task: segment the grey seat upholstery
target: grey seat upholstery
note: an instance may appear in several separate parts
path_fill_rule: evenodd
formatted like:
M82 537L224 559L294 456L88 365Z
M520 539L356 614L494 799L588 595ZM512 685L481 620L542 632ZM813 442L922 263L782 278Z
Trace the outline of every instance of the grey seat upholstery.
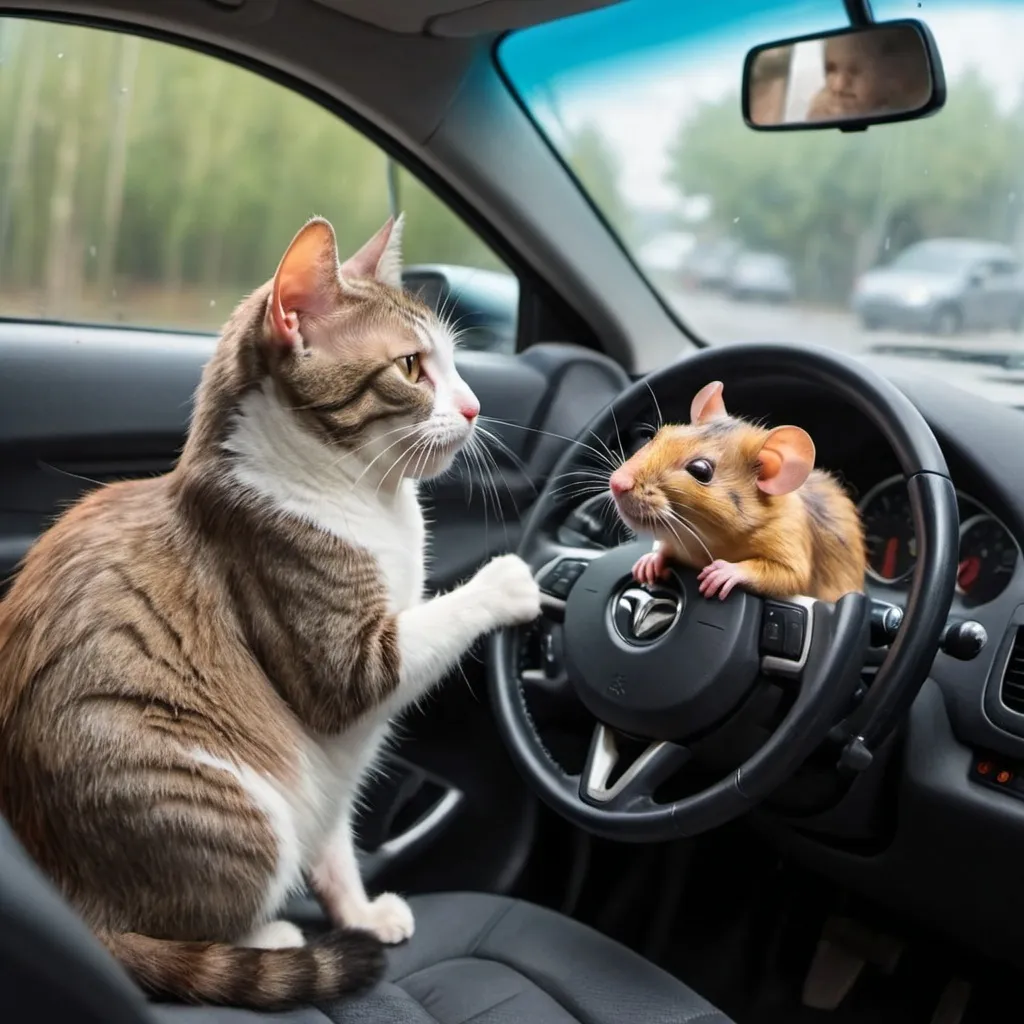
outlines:
M371 1024L685 1024L730 1024L727 1018L677 980L638 955L571 919L520 901L482 894L454 893L415 898L417 933L410 942L391 951L386 980L370 992L328 1006L275 1015L224 1008L149 1004L29 860L7 826L0 819L0 1020L8 1024L48 1021L82 1024Z

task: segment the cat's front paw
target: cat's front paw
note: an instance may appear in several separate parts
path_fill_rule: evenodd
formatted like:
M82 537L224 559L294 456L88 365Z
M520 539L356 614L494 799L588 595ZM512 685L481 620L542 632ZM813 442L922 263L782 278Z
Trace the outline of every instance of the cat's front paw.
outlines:
M540 599L540 590L527 564L516 555L505 555L495 558L480 569L470 583L475 596L492 615L496 626L509 626L531 622L539 616L541 610Z
M400 943L412 937L415 929L414 915L407 902L400 896L394 893L384 893L355 908L350 908L344 916L344 924L350 927L362 929L370 932L385 944L392 945Z

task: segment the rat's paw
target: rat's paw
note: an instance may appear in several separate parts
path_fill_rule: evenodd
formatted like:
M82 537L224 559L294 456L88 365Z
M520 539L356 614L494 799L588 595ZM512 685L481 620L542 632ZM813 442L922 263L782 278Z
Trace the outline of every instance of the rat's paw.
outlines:
M414 916L407 902L395 893L384 893L345 915L345 925L371 932L382 942L389 945L398 944L412 937L415 929Z
M637 561L632 569L634 579L641 584L652 585L659 579L665 578L668 572L667 561L663 552L659 551L652 551L642 556Z
M529 568L523 560L516 555L504 555L493 559L480 570L470 583L474 596L492 615L497 626L510 626L531 622L541 614L540 590Z
M716 560L703 568L698 576L700 593L707 598L711 598L717 595L723 602L736 585L749 582L747 575L738 565L722 560Z

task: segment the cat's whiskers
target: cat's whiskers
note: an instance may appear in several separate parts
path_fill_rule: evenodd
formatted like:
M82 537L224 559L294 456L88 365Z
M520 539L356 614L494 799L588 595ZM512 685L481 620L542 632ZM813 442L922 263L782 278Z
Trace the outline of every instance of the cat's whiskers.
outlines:
M339 466L343 463L368 447L394 434L404 430L417 430L420 424L403 424L389 430L376 434L368 440L354 448L342 449L332 463L332 468Z
M407 470L413 458L425 443L426 437L421 432L414 442L412 446L395 457L389 467L381 475L374 492L375 496L379 494L381 488L392 472L401 465L400 477L410 476L415 477L416 473L408 474Z
M494 437L487 432L480 435L481 439L479 447L482 454L490 463L489 474L495 490L495 497L497 501L497 488L495 480L495 475L500 478L508 494L517 518L521 518L521 514L512 489L500 468L494 455L488 448L485 442L489 438Z
M482 457L479 451L479 441L474 437L473 441L467 448L467 453L472 459L480 480L483 504L485 536L489 529L488 506L488 484L494 485L488 479ZM490 495L491 499L494 503L496 515L500 519L500 508L493 494Z
M353 483L353 490L362 481L379 459L383 457L388 451L407 440L420 430L420 424L416 424L409 428L408 432L394 441L379 453L368 463L360 474ZM381 482L385 479L394 467L394 463L381 477Z
M494 445L501 452L506 455L521 472L526 476L532 488L536 493L536 489L531 481L529 480L527 467L523 461L509 446L502 438L493 432L483 427L478 425L477 432L487 441Z
M507 528L501 506L492 472L484 460L483 453L483 442L481 437L475 434L466 448L467 457L471 459L479 476L482 489L485 535L489 527L488 510L488 496L493 504L496 520L500 522L507 535Z
M509 427L559 439L579 446L593 453L602 463L607 465L610 471L614 471L619 468L620 463L616 463L609 450L607 455L594 447L581 441L577 438L570 437L561 434L491 417L486 417L487 421Z

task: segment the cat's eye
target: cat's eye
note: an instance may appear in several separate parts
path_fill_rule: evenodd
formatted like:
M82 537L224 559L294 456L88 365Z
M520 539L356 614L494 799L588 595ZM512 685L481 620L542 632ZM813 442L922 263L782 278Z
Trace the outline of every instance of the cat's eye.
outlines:
M412 383L418 382L421 372L420 356L417 354L412 354L401 357L396 360L396 364L402 373L404 377Z
M691 461L685 466L685 470L699 483L704 484L710 483L714 475L714 465L710 460L702 458L698 458Z

